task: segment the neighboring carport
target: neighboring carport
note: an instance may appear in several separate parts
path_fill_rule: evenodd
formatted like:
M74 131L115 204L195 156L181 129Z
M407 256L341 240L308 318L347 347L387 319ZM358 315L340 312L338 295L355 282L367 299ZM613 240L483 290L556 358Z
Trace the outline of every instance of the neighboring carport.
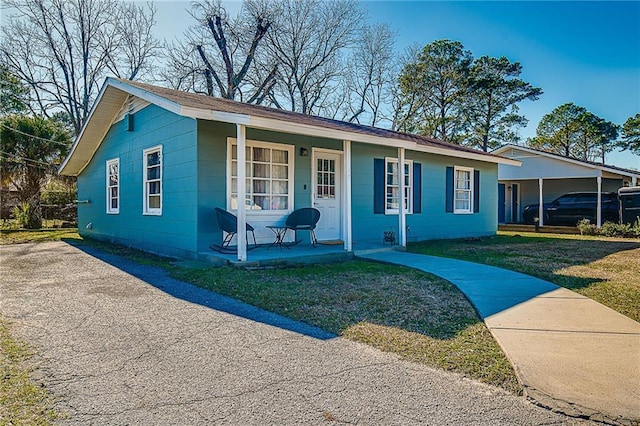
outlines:
M499 222L504 223L508 222L517 223L521 221L523 208L527 205L548 203L566 192L616 192L620 187L637 185L640 177L640 172L571 158L516 145L506 145L494 151L494 154L521 161L521 168L500 163L498 170L499 193L498 206ZM602 225L601 197L598 196L597 227ZM544 217L540 217L540 226L544 225Z

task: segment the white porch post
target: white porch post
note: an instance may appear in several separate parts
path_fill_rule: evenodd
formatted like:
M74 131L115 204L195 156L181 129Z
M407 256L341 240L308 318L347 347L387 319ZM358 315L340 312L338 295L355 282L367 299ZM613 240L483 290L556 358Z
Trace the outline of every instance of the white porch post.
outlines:
M596 217L597 226L599 229L602 225L602 202L601 198L602 192L602 176L600 171L600 174L597 178L597 219Z
M351 141L345 139L343 142L343 204L344 208L343 213L343 225L344 251L352 251L352 211L351 188L352 184L351 161Z
M398 148L398 165L399 187L399 201L398 205L399 213L399 245L402 247L406 247L406 219L404 207L405 182L404 177L405 148Z
M632 186L637 186L637 176L632 176L631 185Z
M543 193L543 178L539 178L538 183L539 181L539 226L543 226L544 224L544 214Z
M245 199L246 195L246 126L237 123L237 186L236 190L237 194L237 231L236 235L237 243L237 257L238 261L247 261L246 221Z

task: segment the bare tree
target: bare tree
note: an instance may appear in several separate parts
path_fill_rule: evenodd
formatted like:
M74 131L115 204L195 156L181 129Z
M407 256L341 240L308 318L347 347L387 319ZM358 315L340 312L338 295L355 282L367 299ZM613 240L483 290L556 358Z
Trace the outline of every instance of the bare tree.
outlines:
M64 110L77 134L81 130L104 78L109 74L128 79L141 78L151 72L153 59L161 44L150 34L155 21L155 9L152 4L140 5L113 0L4 0L5 6L14 11L2 29L3 39L1 50L2 59L9 71L16 75L30 87L33 97L30 109L48 116Z
M386 117L381 113L383 106L388 103L391 95L391 88L395 82L394 53L395 34L387 24L364 25L346 67L345 83L346 89L344 107L347 121L375 126Z
M220 0L203 0L192 3L191 15L197 23L188 29L185 41L177 41L172 44L168 54L168 66L163 76L174 88L193 91L249 103L260 103L273 86L275 74L275 64L265 66L257 58L264 37L270 31L272 18L264 10L246 3L236 17L230 16Z
M278 107L308 114L323 115L323 110L329 107L332 100L331 94L336 92L338 80L343 71L341 60L342 49L353 44L355 38L364 19L364 13L356 0L333 1L311 0L252 0L253 4L262 4L273 10L275 19L273 29L266 36L269 54L278 60L279 64L276 76L277 82L269 101Z

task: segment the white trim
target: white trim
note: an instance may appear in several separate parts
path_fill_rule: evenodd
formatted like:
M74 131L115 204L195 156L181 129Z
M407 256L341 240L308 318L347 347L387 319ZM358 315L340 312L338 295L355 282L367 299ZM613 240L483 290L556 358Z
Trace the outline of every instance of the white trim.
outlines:
M138 97L148 102L156 105L164 109L179 115L182 115L182 105L150 92L136 86L130 85L125 82L110 77L105 81L105 86L110 86L134 96ZM97 100L95 105L98 104Z
M119 214L120 200L120 161L119 157L117 157L106 161L106 214ZM117 184L112 186L110 183L110 164L116 164L116 172L117 170L116 178ZM117 207L112 209L111 205L111 188L117 188Z
M508 144L491 152L496 155L501 155L510 149L520 150L530 154L533 156L539 156L546 157L592 169L632 178L635 176L640 176L640 173L634 173L631 171L625 171L608 167L605 165L597 165L588 163L575 159L547 152L535 150L522 146ZM562 176L558 179L566 179L571 177ZM593 177L595 176L579 176L579 178ZM521 158L530 158L528 155ZM549 179L551 177L545 177L545 179Z
M163 166L164 162L163 157L163 145L158 145L143 150L143 157L142 155L143 165L142 169L143 177L143 215L154 215L158 216L162 215L163 197ZM147 180L148 173L147 156L155 152L159 152L159 167L160 175L158 179L160 187L159 191L160 208L155 208L149 207L148 204L149 195L147 191L147 187L148 179Z
M311 181L310 202L312 206L315 200L317 180L317 166L318 165L314 164L316 153L325 153L339 155L344 161L343 151L332 149L315 147L311 147ZM344 198L344 191L341 190L341 197ZM344 205L343 202L345 200L341 200L341 205ZM342 169L341 172L345 172Z
M73 156L80 142L83 138L86 130L101 100L104 96L109 86L108 85L110 78L108 78L97 97L87 118L79 134L76 138L65 159L58 169L59 174L64 174L62 173ZM115 117L117 116L118 112L126 102L127 97L125 96L122 103L114 113L109 121L109 125L105 126L100 133L100 136L91 138L95 145L85 164L75 173L69 174L72 176L78 176L87 167L91 160L95 155L101 144L108 132Z
M597 202L596 223L598 228L601 228L602 224L602 177L601 175L597 177Z
M336 178L335 191L338 193L335 200L339 201L339 211L340 217L339 221L340 227L338 238L343 239L345 234L344 219L346 215L344 211L345 202L344 185L345 180L344 173L344 155L343 151L331 149L312 147L311 160L311 189L310 193L311 197L311 206L316 207L316 199L318 182L317 181L317 155L328 154L338 156L337 161L341 164L336 164Z
M260 117L250 116L248 127L274 131L333 139L340 139L363 143L399 148L404 148L409 150L441 155L451 157L468 159L499 164L504 164L516 166L521 166L521 162L507 158L478 153L459 151L452 148L443 148L419 144L415 142L399 139L363 134L363 133L332 129L312 125L282 121L275 119Z
M385 208L384 215L399 215L399 209L387 208L387 177L388 163L395 163L399 164L398 158L394 157L385 157L384 170L384 206ZM409 166L409 191L407 203L407 209L402 208L406 214L413 214L413 160L407 159L405 157L404 164ZM404 192L400 192L401 187L400 183L404 180L398 176L399 197L400 195L399 205L404 206ZM398 174L402 173L402 177L404 177L404 167L398 167Z
M406 247L406 217L407 211L413 212L413 162L409 162L410 160L405 159L405 148L398 148L398 169L399 197L400 197L398 209L399 239L399 245L402 247ZM409 166L409 190L407 196L407 209L404 208L404 196L406 187L405 182L405 173L404 171L406 162Z
M453 179L453 214L474 214L474 199L476 195L474 192L474 168L467 167L461 166L454 166ZM469 191L469 209L456 209L456 191L465 189L458 189L456 185L457 184L457 180L456 176L458 171L469 172L469 183L470 187L468 191Z
M520 183L511 183L510 199L511 203L511 223L518 223L520 219L521 194ZM513 196L514 192L518 192L515 201ZM514 200L516 209L514 212ZM519 188L515 191L515 187Z
M352 211L351 188L352 183L351 158L351 141L347 140L343 140L343 180L344 184L343 197L344 201L343 206L344 211L343 218L344 223L343 226L344 250L349 252L352 251Z
M295 200L295 145L262 141L256 140L247 140L245 134L245 147L259 147L280 150L284 150L288 152L288 169L287 186L288 190L287 197L288 201L287 205L287 209L273 210L258 210L250 209L250 216L257 215L270 215L284 213L290 213L294 210ZM226 174L227 178L226 193L226 201L227 211L236 212L240 209L234 209L232 205L232 193L237 191L232 191L232 145L238 145L237 138L227 137L227 155ZM237 154L238 176L240 163L239 158L240 153L238 148ZM241 204L239 195L237 201L237 208ZM248 177L245 169L245 180ZM245 159L245 167L246 165L246 157Z
M544 209L543 188L543 178L539 178L538 180L539 190L539 205L538 209L539 223L538 221L539 226L543 226L544 224Z
M245 206L246 184L246 126L239 124L237 126L237 136L236 140L237 148L237 182L236 191L238 203L237 216L237 228L236 232L237 238L237 259L242 262L247 260L246 212ZM231 200L229 195L228 199Z

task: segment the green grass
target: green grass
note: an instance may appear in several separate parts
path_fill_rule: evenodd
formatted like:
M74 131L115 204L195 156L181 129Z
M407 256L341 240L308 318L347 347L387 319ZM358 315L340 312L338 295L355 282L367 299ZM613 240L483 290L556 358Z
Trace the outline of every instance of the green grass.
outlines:
M168 259L124 247L91 240L82 240L71 236L75 244L88 244L108 252L129 258L137 262L166 268L173 277L238 299L258 307L310 324L352 340L362 342L412 361L458 373L520 394L521 388L510 364L473 308L455 286L435 276L410 269L361 261L281 269L245 270L230 267L198 269L182 268ZM13 241L43 241L36 233L26 233L21 237L13 236Z
M435 276L410 269L361 261L351 261L328 266L322 265L272 270L239 270L231 267L195 270L172 268L172 275L177 278L289 317L314 325L352 340L362 342L412 361L463 374L474 379L519 393L521 389L510 364L473 308L455 286Z
M491 265L524 273L544 279L582 294L607 306L635 320L640 322L640 241L636 239L619 239L570 235L526 233L501 232L497 236L478 239L429 241L410 245L408 250L417 253L456 258Z
M47 228L49 229L32 230L10 229L4 229L0 230L0 245L25 243L34 242L57 241L64 240L74 240L81 241L81 237L77 234L77 229L73 228Z
M34 382L31 377L31 369L26 365L33 354L25 343L13 337L10 332L8 323L0 316L0 425L50 425L59 417L52 407L52 400L46 389Z

